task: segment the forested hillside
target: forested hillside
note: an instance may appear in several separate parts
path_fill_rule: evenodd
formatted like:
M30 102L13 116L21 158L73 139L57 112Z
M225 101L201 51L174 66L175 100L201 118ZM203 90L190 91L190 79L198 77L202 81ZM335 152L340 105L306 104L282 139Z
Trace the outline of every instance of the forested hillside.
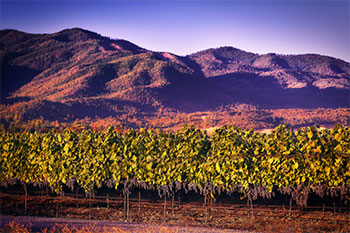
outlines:
M1 71L1 101L0 112L1 122L7 126L12 122L26 122L40 119L51 123L56 121L62 123L110 121L112 125L126 127L152 127L175 128L184 123L202 124L201 128L218 127L227 122L231 124L242 122L239 126L260 128L273 127L281 123L290 124L287 114L280 116L287 109L295 109L293 114L299 112L304 116L295 126L315 124L332 124L337 123L349 124L349 87L350 67L348 63L339 59L315 54L298 55L256 54L247 52L231 47L224 47L206 50L186 56L179 56L166 52L156 52L145 49L125 40L108 38L93 32L78 28L73 28L50 34L31 34L14 30L2 30L0 39ZM170 124L164 127L156 123L157 119L166 119ZM303 113L312 112L311 116Z

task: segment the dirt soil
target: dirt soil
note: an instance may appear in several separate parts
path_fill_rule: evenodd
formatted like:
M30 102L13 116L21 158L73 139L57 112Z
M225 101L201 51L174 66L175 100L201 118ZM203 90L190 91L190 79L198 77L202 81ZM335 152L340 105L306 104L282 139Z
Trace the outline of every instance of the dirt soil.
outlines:
M119 224L123 222L128 222L127 226L127 230L133 231L140 226L157 226L159 225L169 227L164 231L171 232L198 232L182 228L186 226L194 227L202 232L204 228L210 232L232 230L255 232L350 232L350 215L348 211L330 210L321 211L309 210L288 209L281 206L270 207L262 206L254 206L253 209L249 209L245 206L233 205L214 205L209 208L200 203L180 203L167 200L166 205L162 202L145 200L130 200L129 215L124 210L124 205L123 200L119 199L108 200L102 199L77 198L66 196L62 197L32 196L28 196L28 208L26 212L24 210L24 195L11 195L1 194L1 211L2 216L24 216L22 215L54 218L47 222L54 223L59 218L72 219L67 221L72 221L78 223L83 219L93 221L98 220L98 224L114 223ZM28 221L34 221L32 217ZM118 225L120 227L125 225Z
M50 229L68 226L71 228L81 229L85 226L90 226L89 229L104 232L175 232L210 233L217 233L221 232L232 233L248 233L248 231L244 231L227 229L222 229L203 227L180 226L168 225L156 225L141 223L130 223L102 220L96 221L98 220L73 219L67 218L46 218L42 217L20 216L8 216L0 215L0 230L2 226L9 226L13 221L31 230L31 232L42 232L43 229Z

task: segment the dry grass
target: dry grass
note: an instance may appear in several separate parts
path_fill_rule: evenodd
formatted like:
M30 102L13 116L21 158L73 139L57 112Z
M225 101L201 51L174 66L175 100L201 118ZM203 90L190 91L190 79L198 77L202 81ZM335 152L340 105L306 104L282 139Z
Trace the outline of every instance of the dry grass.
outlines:
M95 223L96 224L89 224L85 226L79 227L74 226L70 226L66 224L57 224L51 228L44 228L40 231L43 233L122 233L135 232L135 229L125 229L122 227L113 227L99 226ZM27 226L21 223L18 223L13 221L1 227L0 230L1 233L28 233L32 232L31 225ZM148 226L146 227L137 229L136 233L137 232L142 233L150 233L165 232L165 233L169 232L176 233L180 231L164 226Z

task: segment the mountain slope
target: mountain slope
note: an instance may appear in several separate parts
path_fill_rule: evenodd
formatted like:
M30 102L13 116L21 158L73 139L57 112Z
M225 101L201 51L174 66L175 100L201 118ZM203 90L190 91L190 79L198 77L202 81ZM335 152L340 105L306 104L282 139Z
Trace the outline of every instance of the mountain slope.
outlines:
M330 57L312 54L300 55L285 55L267 54L261 55L250 53L231 47L223 47L216 49L210 49L186 56L186 58L199 65L199 70L203 75L221 88L226 91L237 100L258 105L263 108L306 108L329 107L349 107L349 88L350 66L347 62Z
M350 68L349 63L335 58L313 54L299 55L285 55L267 54L261 55L250 53L231 47L223 47L216 49L210 49L189 55L187 57L198 64L203 74L208 78L233 73L249 73L256 74L260 76L271 76L276 79L282 88L301 88L307 86L314 86L320 89L334 87L342 89L349 88L349 82Z
M74 29L66 30L57 33L40 35L26 34L13 30L7 30L1 31L1 40L0 44L1 48L2 80L4 84L2 91L3 95L7 95L16 90L18 86L22 86L26 84L41 83L46 87L54 85L59 88L59 84L69 84L71 80L67 80L67 76L78 72L77 76L90 75L85 71L80 72L81 68L93 64L107 60L143 52L146 51L128 42L116 40L110 40L95 33L75 28ZM20 96L27 95L28 92L33 93L27 97L31 97L34 93L30 88L26 91L24 88L16 93L24 92ZM51 80L52 76L59 79L58 83L56 82L51 85L47 81L53 82L56 80ZM25 79L21 78L23 73L28 73ZM26 72L15 72L19 69L25 69ZM33 85L37 88L41 88L41 86Z
M231 47L225 47L206 50L183 57L165 52L153 52L142 48L125 40L113 39L79 28L73 28L50 34L30 34L14 30L4 30L0 31L1 91L1 103L11 104L0 115L4 115L14 112L27 111L25 119L37 118L42 116L52 120L63 120L67 115L79 118L117 116L124 113L131 112L154 114L163 110L184 112L213 111L219 107L241 103L257 105L261 108L288 108L349 107L349 86L350 68L349 63L334 58L318 55L283 55L269 54L261 55L247 52Z
M3 94L3 102L8 95L10 100L42 99L61 103L76 101L89 103L93 100L99 99L104 100L108 99L114 102L127 101L151 105L153 108L162 107L179 109L183 111L189 111L205 109L215 107L219 104L233 102L231 97L223 95L219 89L214 87L204 78L195 74L192 69L183 62L177 56L167 53L160 53L148 51L124 40L113 40L85 30L75 28L68 30L64 30L55 34L32 35L12 30L2 31L1 49L3 69L2 73L4 84L2 90ZM24 69L28 74L24 79L22 75L26 72L15 72L14 69ZM102 100L100 105L105 105Z

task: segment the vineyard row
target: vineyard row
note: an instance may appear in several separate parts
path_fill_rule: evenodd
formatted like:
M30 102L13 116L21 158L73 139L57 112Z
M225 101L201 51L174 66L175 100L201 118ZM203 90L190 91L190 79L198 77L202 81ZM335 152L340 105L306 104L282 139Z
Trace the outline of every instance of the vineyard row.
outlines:
M104 185L117 188L120 184L125 194L129 194L132 187L157 190L160 196L170 196L182 189L186 191L193 190L211 199L215 194L239 192L251 201L260 197L271 198L274 190L290 195L300 206L306 206L307 199L312 192L320 196L327 195L337 195L343 198L350 194L350 128L337 125L332 129L322 129L315 127L300 128L297 132L282 124L268 134L226 126L220 128L210 137L204 132L189 126L175 132L164 132L157 130L129 130L121 132L110 128L106 131L86 130L60 130L54 129L47 132L19 132L1 131L0 136L0 178L3 185L20 182L26 190L27 184L40 184L52 187L56 192L60 192L64 185L73 188L78 186L89 192Z

